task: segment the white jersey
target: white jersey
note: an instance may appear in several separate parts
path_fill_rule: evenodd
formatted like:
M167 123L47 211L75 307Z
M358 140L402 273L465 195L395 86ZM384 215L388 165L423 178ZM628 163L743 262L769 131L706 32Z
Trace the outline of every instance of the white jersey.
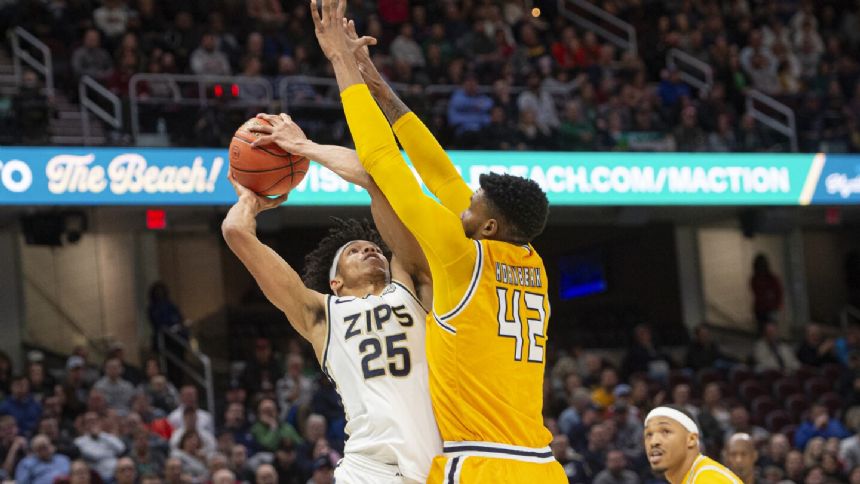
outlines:
M322 360L322 369L335 384L343 402L347 423L345 429L348 439L345 445L345 455L356 453L383 464L397 465L404 477L425 483L434 456L441 454L441 440L431 406L428 369L425 351L425 324L426 312L414 295L400 283L394 281L378 296L370 295L363 298L327 296L327 316L328 332Z

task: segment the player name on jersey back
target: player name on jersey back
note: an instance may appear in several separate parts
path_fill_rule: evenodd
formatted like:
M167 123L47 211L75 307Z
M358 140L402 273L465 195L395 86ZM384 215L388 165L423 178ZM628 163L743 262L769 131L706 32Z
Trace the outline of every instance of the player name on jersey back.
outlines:
M497 282L527 287L543 287L542 272L541 268L524 266L512 266L499 262L495 262L495 276Z

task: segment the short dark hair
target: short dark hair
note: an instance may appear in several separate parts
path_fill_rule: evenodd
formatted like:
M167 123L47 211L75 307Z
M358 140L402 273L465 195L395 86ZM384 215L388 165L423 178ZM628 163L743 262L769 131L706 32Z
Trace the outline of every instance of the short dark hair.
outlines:
M480 186L493 207L510 226L510 236L514 239L509 242L528 243L542 233L545 228L549 211L547 196L535 181L513 175L492 173L480 175L479 180Z
M317 247L305 257L305 265L302 278L307 287L318 292L326 294L331 294L329 272L336 252L346 243L357 240L365 240L376 244L383 252L386 257L390 260L391 253L372 223L365 219L360 220L354 219L343 219L332 217L335 226L329 229L328 233L319 243Z

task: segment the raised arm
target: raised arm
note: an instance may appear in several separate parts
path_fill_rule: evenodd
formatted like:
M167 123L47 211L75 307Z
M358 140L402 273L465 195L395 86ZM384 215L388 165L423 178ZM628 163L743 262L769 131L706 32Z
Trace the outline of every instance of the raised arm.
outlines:
M477 252L474 242L465 235L459 217L424 194L402 157L384 115L374 101L366 85L361 82L354 82L355 75L361 76L353 54L356 43L347 38L346 26L331 19L338 18L342 20L345 4L343 0L339 0L336 11L325 10L323 15L333 15L322 22L317 11L312 11L318 39L323 51L332 63L339 84L346 118L355 142L359 159L385 195L396 213L421 245L433 273L434 307L438 307L440 293L446 301L446 296L463 289L468 283ZM442 281L452 287L440 287Z
M355 57L362 75L371 93L390 124L401 145L424 182L433 194L441 201L443 205L455 214L459 214L469 206L472 191L455 168L447 154L426 126L405 104L382 77L371 60L366 46L355 50ZM353 20L348 22L348 32L351 39L358 39Z
M317 352L321 352L325 334L325 296L306 287L295 270L272 249L261 242L256 235L256 217L260 212L280 205L286 197L282 196L275 199L259 196L231 179L240 199L232 206L222 224L222 232L225 240L230 248L250 272L270 302L283 311L296 331L311 343Z
M251 129L264 135L256 141L254 145L276 144L283 150L306 157L327 168L345 180L366 189L371 197L371 210L375 225L385 243L389 246L393 254L391 264L392 278L404 284L419 297L423 305L429 308L432 304L432 289L429 265L416 239L399 219L385 196L361 164L354 150L333 145L321 145L309 140L299 126L286 114L277 115L257 115L267 120L272 126L261 125Z

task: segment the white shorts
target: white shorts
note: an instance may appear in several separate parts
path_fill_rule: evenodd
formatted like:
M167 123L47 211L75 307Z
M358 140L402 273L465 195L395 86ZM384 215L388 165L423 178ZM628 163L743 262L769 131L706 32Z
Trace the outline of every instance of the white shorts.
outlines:
M384 464L363 456L356 454L347 454L338 464L334 472L334 478L335 484L416 484L420 481L415 481L402 476L397 465Z

